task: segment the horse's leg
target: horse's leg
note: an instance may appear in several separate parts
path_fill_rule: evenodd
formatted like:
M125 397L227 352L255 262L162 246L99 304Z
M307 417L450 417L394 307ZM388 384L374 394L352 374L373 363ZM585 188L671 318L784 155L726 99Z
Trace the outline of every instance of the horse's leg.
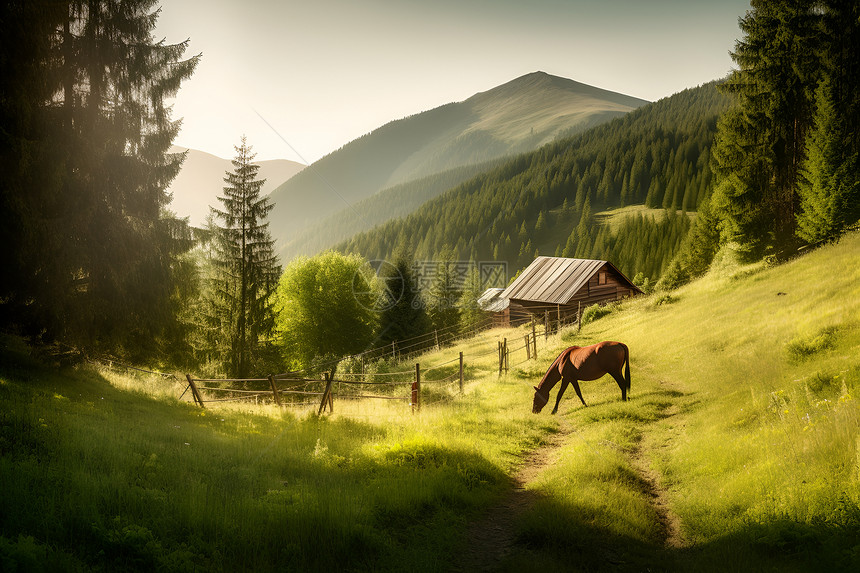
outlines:
M565 391L569 383L566 378L562 378L561 386L558 393L557 398L554 409L552 410L551 414L556 414L563 394ZM573 384L576 384L575 380ZM577 391L578 393L578 388Z
M621 390L622 396L622 400L625 401L627 400L626 394L627 390L626 383L625 379L622 377L620 372L618 373L610 372L611 376L615 379Z
M577 395L581 401L583 405L587 407L587 405L584 400L582 396L579 384L577 379L572 380L572 384Z

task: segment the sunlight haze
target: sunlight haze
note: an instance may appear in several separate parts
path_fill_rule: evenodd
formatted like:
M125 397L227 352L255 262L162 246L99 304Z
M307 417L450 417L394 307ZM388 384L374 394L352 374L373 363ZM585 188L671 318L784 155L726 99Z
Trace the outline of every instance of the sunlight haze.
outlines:
M737 22L749 5L743 0L666 0L658 2L572 0L542 0L526 3L482 0L419 2L321 0L313 2L165 0L155 36L170 43L191 39L186 55L204 54L195 75L183 85L174 106L174 118L183 118L183 128L175 143L226 158L233 157L233 147L244 133L261 160L283 158L308 164L390 121L463 99L537 70L651 101L726 75L732 66L729 52L739 35Z

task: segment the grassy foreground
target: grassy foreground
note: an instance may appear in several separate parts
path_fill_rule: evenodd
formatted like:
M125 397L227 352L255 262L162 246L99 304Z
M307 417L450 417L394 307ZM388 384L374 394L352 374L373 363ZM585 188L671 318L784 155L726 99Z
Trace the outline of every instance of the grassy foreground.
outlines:
M533 486L544 498L520 523L521 551L511 562L511 571L525 564L543 571L566 570L807 571L860 570L860 282L860 234L854 233L841 242L777 267L733 265L728 256L717 262L709 276L678 291L629 302L621 310L590 324L567 343L580 344L605 339L623 340L631 347L632 400L622 404L613 385L605 380L582 385L590 408L583 408L572 398L564 401L560 413L575 430L556 462ZM666 503L677 533L674 538L655 506ZM660 493L657 503L649 475Z
M418 417L400 403L336 402L336 414L323 417L265 406L217 406L204 411L177 399L183 385L153 378L126 376L88 366L62 370L42 365L14 340L4 339L0 377L0 570L160 570L164 571L371 570L443 571L456 567L468 524L505 495L517 460L561 427L570 429L553 463L529 485L540 497L517 523L517 544L502 567L508 570L761 571L857 570L860 566L860 406L860 234L783 265L739 267L724 258L708 277L674 293L637 300L583 328L549 340L538 361L521 364L499 380L491 356L471 363L467 357L494 348L496 332L464 345L470 382L462 399L436 393ZM624 404L612 379L582 383L586 409L569 389L557 417L530 414L531 387L561 348L608 339L624 341L632 351L632 400ZM421 357L422 365L447 362L456 351Z
M0 376L0 571L107 570L219 571L398 570L437 571L449 569L468 522L509 487L508 472L524 450L534 449L557 422L531 416L527 389L515 381L499 381L491 366L495 356L468 364L470 380L464 399L426 385L426 405L418 416L403 402L335 402L336 414L319 417L306 410L297 412L271 406L212 404L206 411L178 399L184 385L155 377L123 375L90 366L58 370L41 365L15 340L6 339ZM474 355L495 345L492 333L463 347ZM450 350L437 356L437 362L452 358ZM432 365L433 355L422 357L424 365Z

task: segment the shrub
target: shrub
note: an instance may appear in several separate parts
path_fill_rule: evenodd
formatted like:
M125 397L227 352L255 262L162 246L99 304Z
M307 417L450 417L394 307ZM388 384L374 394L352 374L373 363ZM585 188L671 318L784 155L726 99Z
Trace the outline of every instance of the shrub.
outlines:
M610 314L615 310L616 306L611 304L603 305L599 305L595 304L586 308L581 317L581 323L583 326L598 319Z
M786 348L786 352L790 361L795 362L801 362L820 352L831 349L835 346L835 340L838 329L835 327L827 327L816 334L811 336L802 336L796 337L787 344Z

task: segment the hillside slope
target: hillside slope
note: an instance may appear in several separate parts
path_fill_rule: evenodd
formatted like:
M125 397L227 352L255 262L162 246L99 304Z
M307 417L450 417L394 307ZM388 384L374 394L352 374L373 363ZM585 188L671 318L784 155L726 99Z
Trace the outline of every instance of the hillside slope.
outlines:
M531 554L540 553L543 570L560 570L573 561L586 570L669 571L855 571L860 565L860 401L860 233L854 232L839 242L777 266L735 264L729 253L722 252L709 274L677 291L625 303L620 310L563 336L563 346L589 344L601 340L621 340L629 346L632 378L630 401L624 404L612 379L581 383L588 409L568 389L558 413L576 430L553 467L533 487L542 500L517 524L524 544L510 561L528 564ZM545 363L525 373L536 379ZM611 554L613 567L606 566L606 556Z
M459 260L506 261L511 273L531 263L539 246L543 255L561 254L587 258L606 258L611 250L611 238L594 226L591 215L604 209L641 204L653 209L695 211L711 188L710 151L718 117L728 108L731 99L719 93L714 82L676 94L648 105L578 135L548 144L540 149L514 157L440 195L407 216L393 220L349 239L336 248L374 259L388 259L396 249L398 238L410 238L417 259L431 259L450 248ZM637 265L638 253L632 253L629 267L621 268L630 277L645 271L653 281L672 255L670 248L656 247L665 251L655 264ZM636 248L653 247L641 240Z
M579 132L635 109L647 101L603 90L537 71L473 96L463 102L453 103L392 122L348 144L316 162L303 172L271 193L275 206L270 216L273 235L281 246L306 226L333 212L346 208L384 188L451 169L533 149L561 136Z
M225 173L234 169L230 159L224 159L202 151L172 145L171 153L188 151L187 155L180 172L166 191L172 194L172 201L168 207L181 217L189 217L191 225L198 226L203 224L209 212L209 206L219 206L216 197L222 194ZM264 195L270 192L306 167L294 161L280 159L256 162L260 165L259 178L267 180L261 191Z
M0 338L0 558L4 570L90 571L295 570L441 571L462 568L470 526L500 506L532 453L548 443L558 444L544 466L534 469L520 494L532 501L514 512L511 542L499 556L497 570L586 571L857 571L860 566L860 351L860 232L780 266L736 266L724 253L709 275L672 293L628 301L603 319L547 337L538 334L538 360L529 359L513 342L531 330L496 330L417 358L423 369L421 416L410 414L407 400L335 400L335 413L317 416L315 407L209 403L206 410L178 400L186 384L181 377L172 380L84 365L60 369L37 363L30 350L9 337ZM630 346L631 400L623 402L611 377L581 383L586 408L569 388L557 415L531 413L533 387L562 348L611 338ZM461 351L465 353L467 384L463 395L445 392ZM512 342L511 372L499 375L496 344L503 337ZM413 363L394 366L410 378Z
M357 234L371 229L392 219L406 216L431 199L467 180L494 167L503 159L490 162L463 166L389 187L338 211L322 219L317 223L304 229L280 246L279 254L282 261L288 261L298 255L312 256L341 242Z

